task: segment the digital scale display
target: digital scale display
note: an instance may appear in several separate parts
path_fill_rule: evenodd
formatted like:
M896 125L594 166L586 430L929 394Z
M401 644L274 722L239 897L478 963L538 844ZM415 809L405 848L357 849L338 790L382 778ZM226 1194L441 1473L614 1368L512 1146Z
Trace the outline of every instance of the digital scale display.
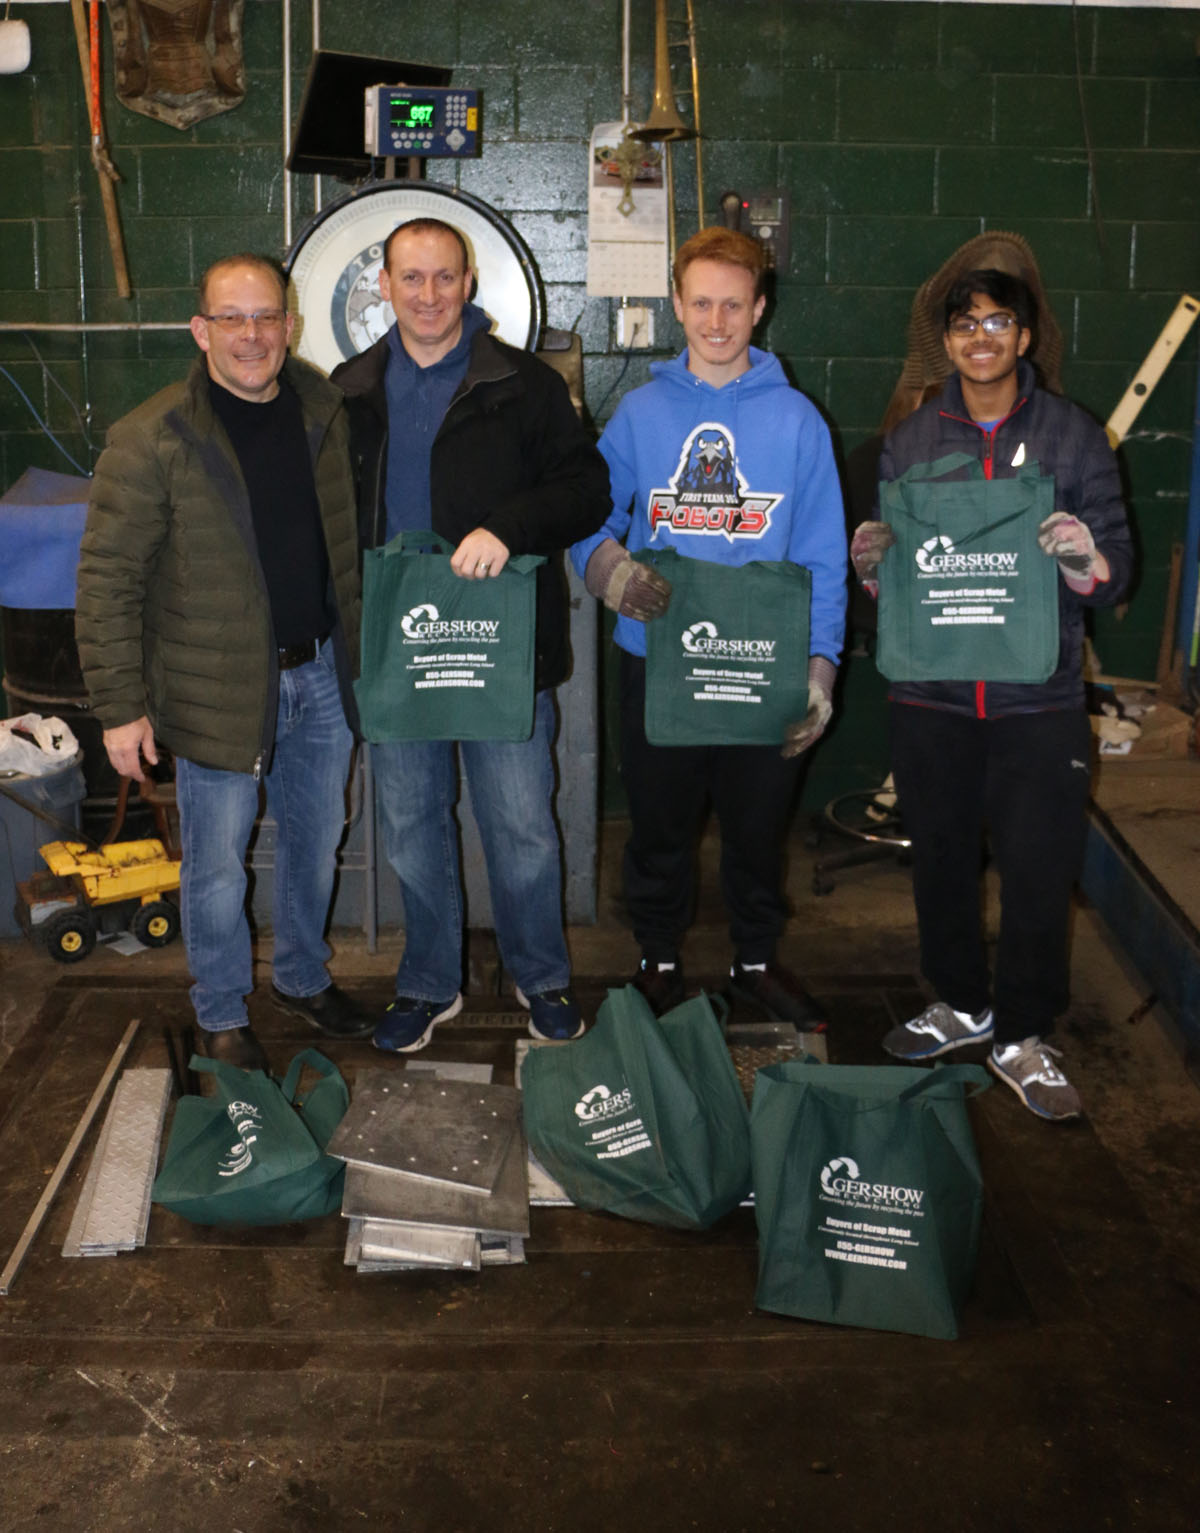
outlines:
M435 105L432 101L414 99L408 95L389 94L389 117L393 133L433 132Z
M365 152L376 157L414 156L429 157L469 157L478 153L479 104L478 91L447 87L376 86L366 89L364 103Z

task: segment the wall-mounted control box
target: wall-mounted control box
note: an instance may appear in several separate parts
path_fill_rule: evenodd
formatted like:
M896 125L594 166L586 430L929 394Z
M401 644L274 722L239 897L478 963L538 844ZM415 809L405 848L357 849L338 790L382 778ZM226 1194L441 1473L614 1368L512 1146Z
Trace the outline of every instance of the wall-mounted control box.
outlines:
M471 157L479 152L479 91L450 87L374 85L364 92L364 148L373 157Z

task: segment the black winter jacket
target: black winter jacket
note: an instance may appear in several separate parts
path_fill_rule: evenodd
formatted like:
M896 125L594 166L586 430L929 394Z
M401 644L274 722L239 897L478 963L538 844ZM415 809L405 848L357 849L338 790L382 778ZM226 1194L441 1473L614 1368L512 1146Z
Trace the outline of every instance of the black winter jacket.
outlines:
M549 559L537 572L536 688L558 685L569 673L567 592L560 551L600 528L610 508L608 468L577 417L563 380L546 364L482 331L472 338L467 373L453 397L432 446L430 472L433 530L455 545L476 528L485 528L504 543L511 555L538 554ZM385 484L388 442L387 403L384 382L389 343L386 335L365 352L338 366L330 377L346 393L362 546L377 547L386 539Z
M1085 608L1116 605L1127 592L1132 569L1132 546L1115 458L1102 428L1082 408L1037 386L1032 366L1022 359L1018 365L1018 393L1013 408L990 435L972 420L964 403L958 376L952 375L941 394L897 425L885 440L879 468L880 481L892 481L912 467L961 451L979 458L990 478L1015 477L1014 461L1036 460L1056 484L1055 507L1084 520L1110 567L1110 579L1082 597L1058 578L1060 646L1058 666L1047 682L1037 684L982 682L892 683L892 700L985 717L1078 707L1085 703L1081 671Z

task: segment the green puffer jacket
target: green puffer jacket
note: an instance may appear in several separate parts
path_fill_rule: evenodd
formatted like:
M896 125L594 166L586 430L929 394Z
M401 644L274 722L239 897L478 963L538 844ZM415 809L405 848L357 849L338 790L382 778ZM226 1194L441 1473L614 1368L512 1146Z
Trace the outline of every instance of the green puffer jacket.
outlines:
M96 467L78 570L76 637L93 711L107 730L149 716L159 741L179 756L211 768L256 773L267 768L274 734L278 687L277 652L247 492L231 443L211 408L206 365L198 357L186 381L166 388L112 426ZM333 636L342 696L352 728L357 726L350 680L357 670L360 603L355 504L342 395L317 370L289 357L283 373L299 395L312 461L339 620Z

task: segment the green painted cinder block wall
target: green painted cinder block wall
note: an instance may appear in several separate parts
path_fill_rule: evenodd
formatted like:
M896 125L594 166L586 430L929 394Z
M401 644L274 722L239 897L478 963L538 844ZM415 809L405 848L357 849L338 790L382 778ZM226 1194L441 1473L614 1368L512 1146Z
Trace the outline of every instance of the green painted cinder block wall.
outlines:
M897 375L914 288L962 241L987 228L1014 228L1032 241L1067 340L1066 389L1102 419L1110 413L1183 291L1200 292L1200 11L1137 8L748 0L695 0L701 80L707 217L725 189L785 185L791 193L791 249L761 341L780 353L793 378L825 410L842 457L874 432ZM283 254L282 12L279 0L245 0L246 102L236 110L180 133L119 107L107 65L106 114L135 295L129 302L115 296L94 172L68 5L17 3L11 13L30 22L34 61L28 73L0 79L0 320L61 321L88 319L186 319L196 277L213 257L242 246ZM593 123L620 117L619 0L443 0L436 8L394 0L323 0L321 46L453 66L456 80L484 90L486 152L474 163L431 162L428 173L480 196L510 217L536 256L551 324L582 334L589 408L602 425L622 389L644 380L653 352L625 359L614 342L612 304L586 296L586 142ZM147 332L120 336L35 336L36 347L70 400L49 381L25 336L0 333L0 485L7 486L30 464L68 469L15 391L19 383L74 456L87 466L107 424L180 372L193 350L187 335ZM1140 582L1126 613L1100 615L1096 643L1110 672L1152 676L1161 632L1170 552L1186 521L1198 343L1194 333L1149 401L1121 454L1142 555ZM843 715L813 761L806 797L813 803L885 769L882 684L861 654L846 667ZM649 104L653 6L636 0L634 51L635 107ZM695 180L688 150L676 152L680 234L696 228ZM294 104L298 103L312 40L308 15L294 6ZM656 303L656 338L665 356L679 344L667 303ZM297 230L313 203L311 178L293 178ZM88 406L89 443L70 404ZM344 189L326 179L325 204Z

